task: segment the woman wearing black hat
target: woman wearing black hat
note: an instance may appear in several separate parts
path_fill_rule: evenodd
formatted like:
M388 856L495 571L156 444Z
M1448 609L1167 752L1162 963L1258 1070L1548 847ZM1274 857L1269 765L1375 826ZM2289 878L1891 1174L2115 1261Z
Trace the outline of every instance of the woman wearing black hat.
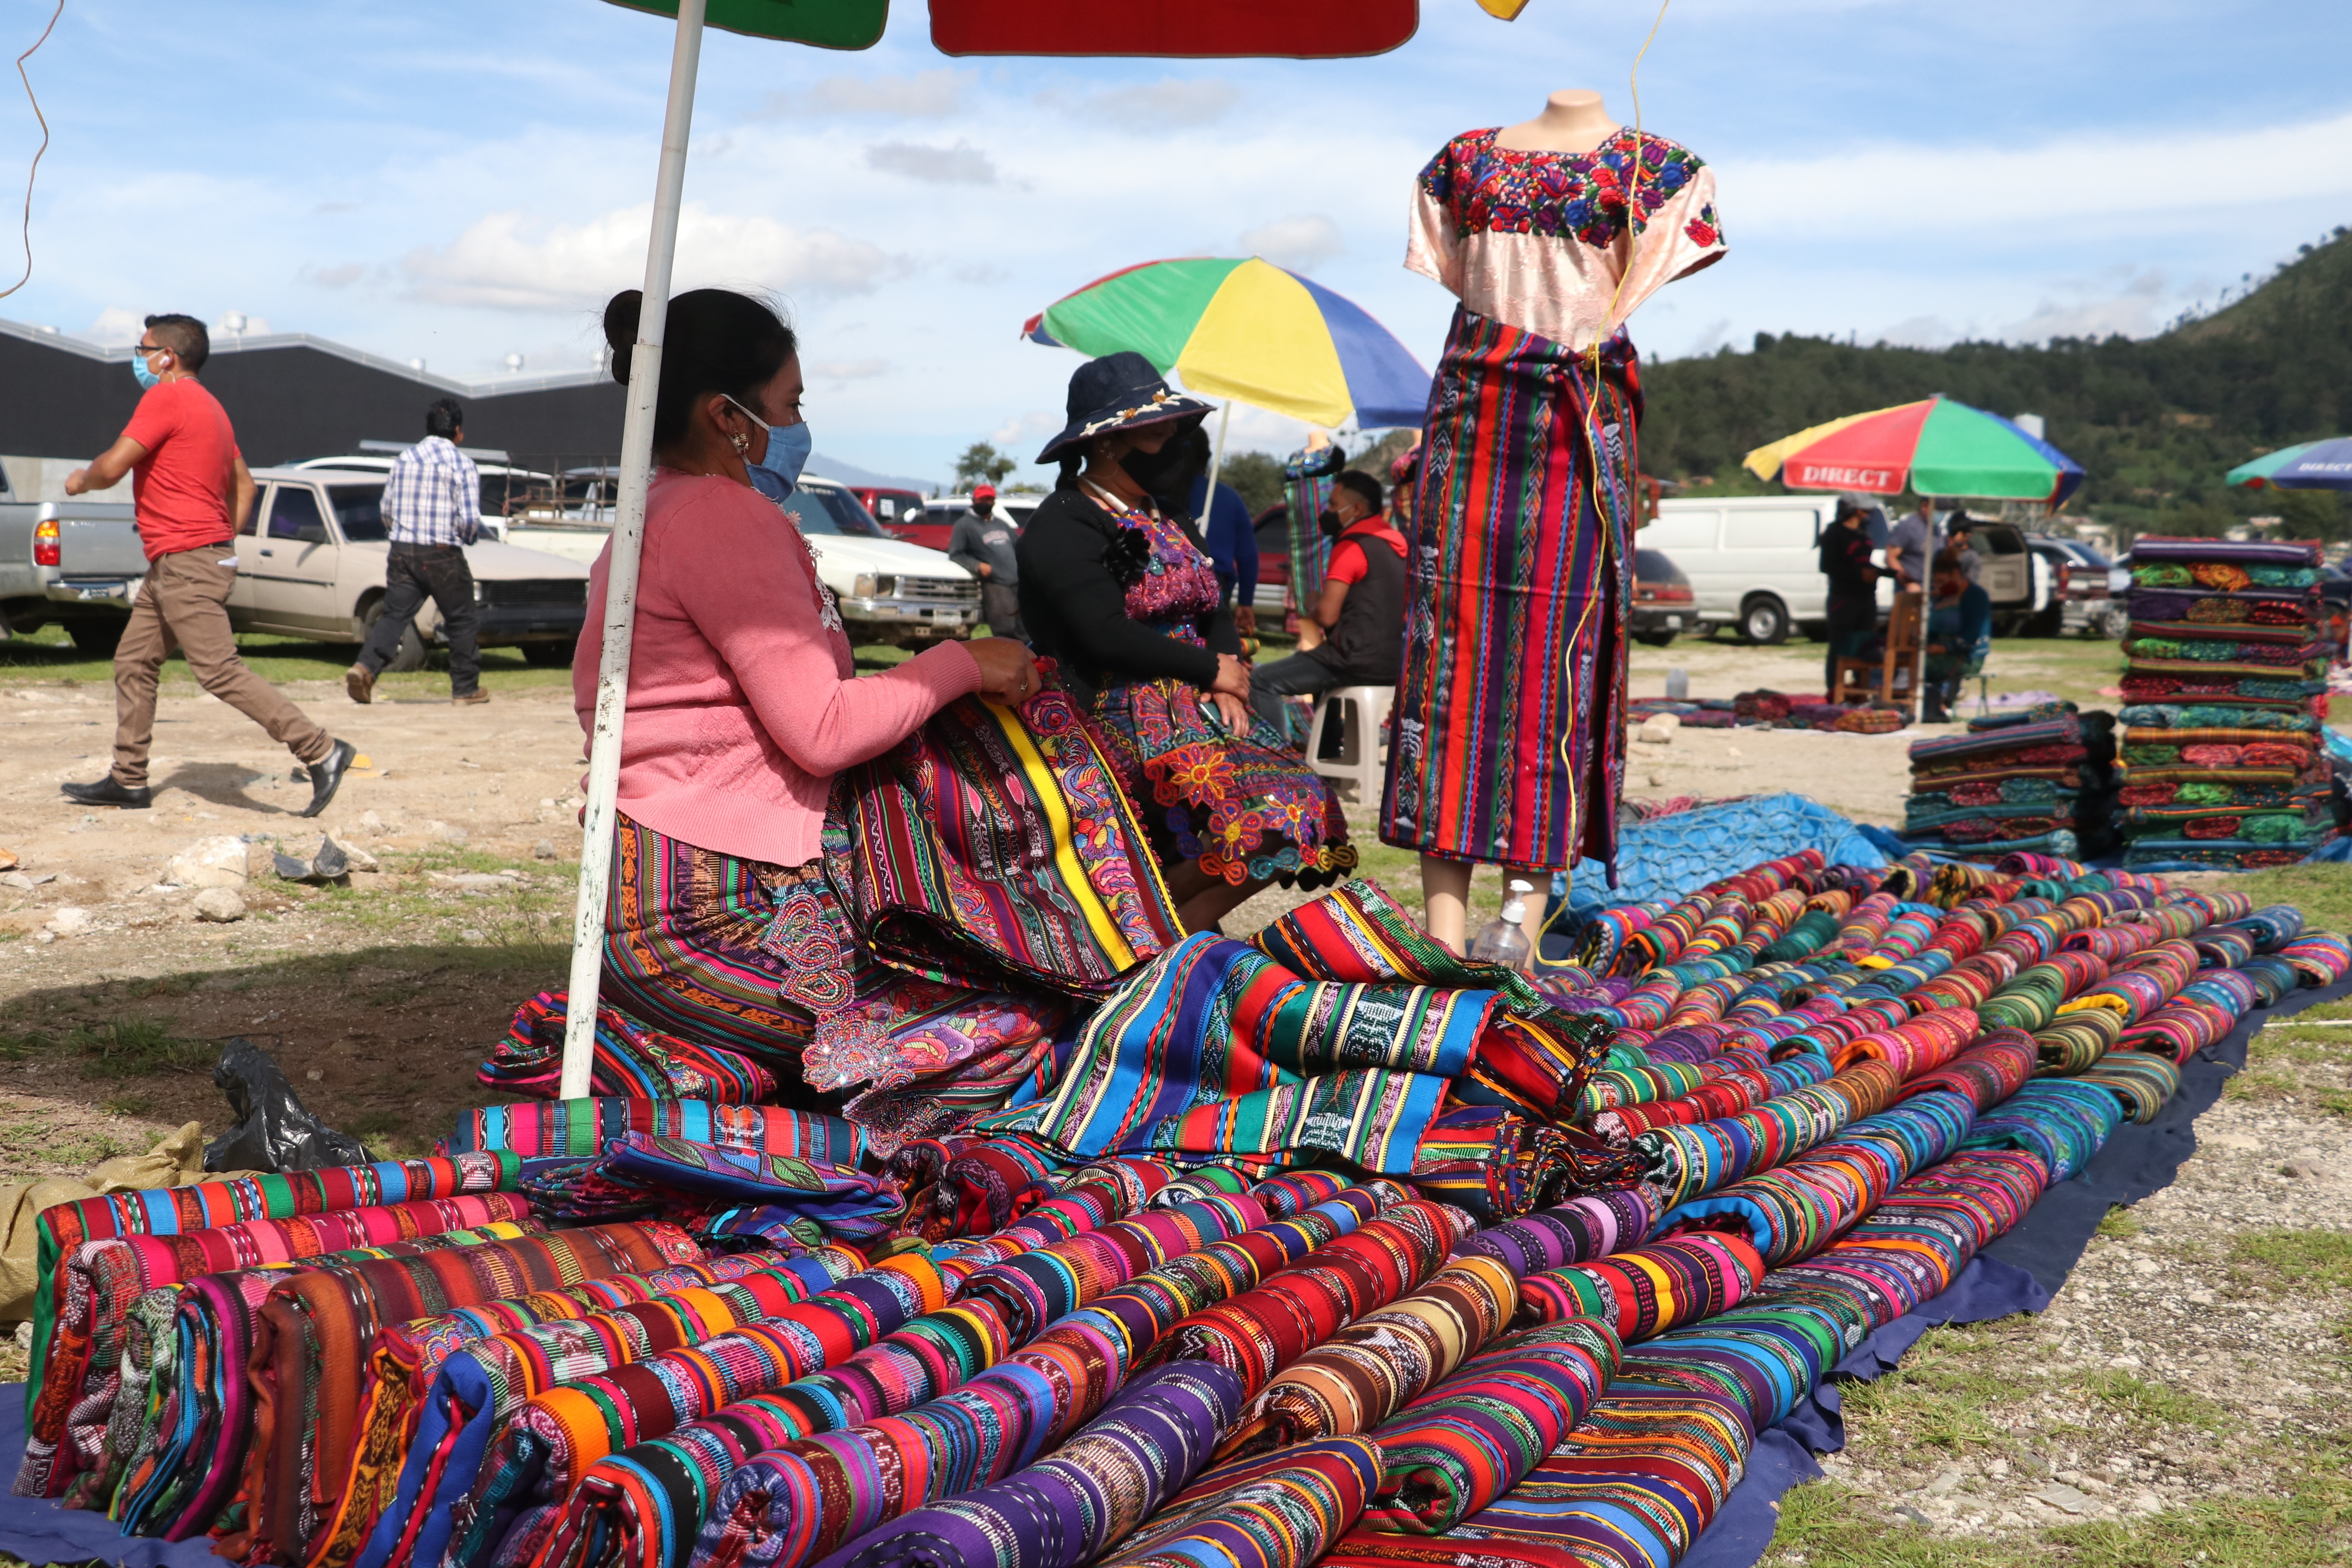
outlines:
M1142 355L1128 351L1088 361L1072 376L1066 425L1037 459L1062 462L1060 484L1034 514L1019 542L1022 618L1037 652L1057 663L1061 680L1088 716L1150 832L1179 914L1189 930L1205 930L1270 880L1311 888L1342 880L1358 862L1334 794L1250 709L1248 668L1206 549L1187 519L1165 515L1150 497L1162 484L1172 440L1204 418L1211 405L1171 391Z

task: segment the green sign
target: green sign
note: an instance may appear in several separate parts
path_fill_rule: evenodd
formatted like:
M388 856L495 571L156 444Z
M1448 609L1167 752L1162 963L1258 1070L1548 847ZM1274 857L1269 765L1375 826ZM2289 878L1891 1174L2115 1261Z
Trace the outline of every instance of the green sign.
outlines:
M887 20L888 0L708 0L707 22L709 26L750 36L845 50L861 50L873 47L881 38ZM609 0L614 5L675 18L677 9L677 0Z

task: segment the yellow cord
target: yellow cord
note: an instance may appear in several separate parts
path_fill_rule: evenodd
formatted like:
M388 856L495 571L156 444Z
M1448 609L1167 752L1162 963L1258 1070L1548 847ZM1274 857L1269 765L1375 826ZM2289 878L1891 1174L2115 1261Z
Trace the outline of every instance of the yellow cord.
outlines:
M1638 81L1640 67L1661 27L1671 0L1662 0L1658 12L1629 72L1629 89L1634 110L1632 169L1625 193L1627 254L1601 326L1613 320L1633 267L1639 241L1640 218L1638 189L1643 172L1643 120ZM1583 433L1590 462L1591 492L1597 517L1608 518L1601 492L1601 459L1597 441L1597 399L1588 394ZM1580 828L1580 796L1570 746L1570 737L1564 727L1558 747L1567 778L1571 824ZM1538 967L1569 967L1573 960L1550 961L1542 956L1542 939L1569 904L1564 896L1557 907L1548 913L1533 945L1533 956ZM1586 632L1598 596L1589 599L1563 657L1563 680L1571 677L1573 653ZM1600 382L1601 348L1606 333L1596 330L1591 352L1590 379L1596 389ZM1570 847L1568 875L1572 894L1576 847ZM1604 549L1614 532L1604 530ZM1632 481L1638 487L1639 476L1636 473ZM1604 553L1603 571L1609 563Z

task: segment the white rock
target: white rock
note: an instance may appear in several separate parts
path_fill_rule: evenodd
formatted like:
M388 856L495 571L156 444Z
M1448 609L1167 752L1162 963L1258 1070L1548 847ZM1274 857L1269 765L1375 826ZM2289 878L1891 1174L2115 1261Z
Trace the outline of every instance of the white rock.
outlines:
M87 934L93 927L93 916L89 910L79 906L68 905L57 909L45 925L46 930L58 936L76 936Z
M385 831L384 821L377 811L371 810L364 812L358 821L358 831L372 835L382 835Z
M552 840L542 839L536 841L531 852L535 859L552 861L557 857L557 852Z
M1670 714L1656 716L1643 723L1633 737L1637 743L1659 746L1671 744L1680 727L1678 716Z
M178 852L168 863L165 880L181 885L205 888L242 888L249 878L249 846L237 837L219 834L196 841Z
M346 854L351 871L363 873L378 873L381 869L379 862L371 852L338 840L338 843Z
M504 875L477 873L451 873L433 872L428 873L429 882L436 887L453 889L467 894L478 894L504 890L512 887L512 880Z
M245 904L236 892L226 886L212 886L199 893L191 906L197 920L211 923L231 923L243 919L247 912Z

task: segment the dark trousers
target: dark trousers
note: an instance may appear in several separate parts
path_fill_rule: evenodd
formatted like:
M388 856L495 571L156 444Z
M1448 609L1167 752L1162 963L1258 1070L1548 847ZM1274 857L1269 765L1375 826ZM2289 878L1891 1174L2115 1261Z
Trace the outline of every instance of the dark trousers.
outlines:
M1826 617L1825 692L1832 700L1837 696L1836 663L1842 657L1849 657L1876 626L1877 608L1874 598L1843 601L1833 598L1828 602Z
M1000 584L992 579L982 581L982 617L993 636L1026 641L1026 634L1020 617L1017 584Z
M373 672L380 672L396 653L404 632L427 597L438 606L449 646L452 695L464 696L478 689L480 665L478 641L480 614L474 595L474 583L462 548L456 546L426 546L393 542L388 550L384 609L362 649L358 662Z
M1251 669L1251 703L1257 715L1288 737L1286 698L1301 695L1317 696L1352 684L1344 674L1308 653L1296 653ZM1303 744L1304 736L1294 738Z

